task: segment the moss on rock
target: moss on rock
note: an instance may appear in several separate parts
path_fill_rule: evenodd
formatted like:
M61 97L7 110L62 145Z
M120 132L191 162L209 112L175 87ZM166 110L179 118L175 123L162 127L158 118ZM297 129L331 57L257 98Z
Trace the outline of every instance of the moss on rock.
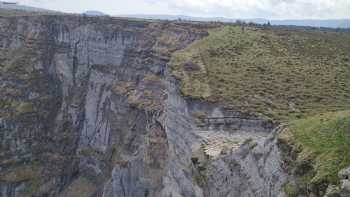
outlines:
M16 104L17 106L15 108L16 114L17 116L29 113L32 113L36 111L35 107L34 107L33 103L29 102L20 102Z

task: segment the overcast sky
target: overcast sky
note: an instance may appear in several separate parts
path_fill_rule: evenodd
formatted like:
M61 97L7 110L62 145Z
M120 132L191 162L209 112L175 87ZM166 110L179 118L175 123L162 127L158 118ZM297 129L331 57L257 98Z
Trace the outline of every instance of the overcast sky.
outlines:
M88 10L98 10L111 15L132 14L177 14L194 16L215 17L244 18L290 19L339 19L350 18L350 0L16 0L21 4L68 12L82 12Z

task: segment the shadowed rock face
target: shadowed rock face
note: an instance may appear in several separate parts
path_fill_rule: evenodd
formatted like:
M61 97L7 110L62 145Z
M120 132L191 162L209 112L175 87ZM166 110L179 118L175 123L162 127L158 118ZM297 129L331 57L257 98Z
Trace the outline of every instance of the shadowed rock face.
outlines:
M179 23L129 21L106 17L94 18L75 16L33 16L0 18L0 106L0 196L59 196L72 197L79 196L128 197L185 196L255 196L263 188L262 196L280 194L283 177L278 164L279 152L275 148L274 141L261 138L259 142L263 147L261 154L249 151L246 144L240 149L212 158L202 152L207 163L205 176L193 161L196 154L206 145L200 132L219 133L249 132L267 135L273 129L274 125L252 117L226 112L216 105L187 100L178 93L177 83L168 73L167 64L172 53L207 35L208 25ZM238 166L248 163L245 175L241 177L239 167L233 166L231 170L232 178L226 178L231 161L236 161ZM263 181L275 178L275 175L282 178L267 183L279 183L272 189L266 189ZM207 114L199 120L193 114L203 111ZM260 173L257 184L254 179L255 172ZM242 181L249 176L251 181Z

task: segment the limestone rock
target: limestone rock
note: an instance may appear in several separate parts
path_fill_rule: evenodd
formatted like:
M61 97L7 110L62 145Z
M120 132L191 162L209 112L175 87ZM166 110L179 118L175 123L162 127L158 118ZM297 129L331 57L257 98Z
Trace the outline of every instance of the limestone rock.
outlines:
M326 195L325 193L324 197L340 197L340 191L339 186L331 185L329 185L326 191Z
M340 183L341 197L350 197L350 168L346 168L342 170L338 173L339 178L341 179Z

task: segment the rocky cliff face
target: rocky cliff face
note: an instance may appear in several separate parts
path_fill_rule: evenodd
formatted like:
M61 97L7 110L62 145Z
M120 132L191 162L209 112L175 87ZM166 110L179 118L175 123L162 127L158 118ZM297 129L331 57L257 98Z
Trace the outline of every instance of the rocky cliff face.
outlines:
M248 196L283 196L283 187L286 178L281 166L279 152L271 133L276 125L253 116L245 115L225 109L218 104L210 104L184 98L179 94L176 80L171 77L168 70L168 63L172 53L207 35L207 29L215 26L208 24L130 21L107 17L95 18L76 16L33 16L0 18L0 97L0 196L6 197L29 196L143 197Z

